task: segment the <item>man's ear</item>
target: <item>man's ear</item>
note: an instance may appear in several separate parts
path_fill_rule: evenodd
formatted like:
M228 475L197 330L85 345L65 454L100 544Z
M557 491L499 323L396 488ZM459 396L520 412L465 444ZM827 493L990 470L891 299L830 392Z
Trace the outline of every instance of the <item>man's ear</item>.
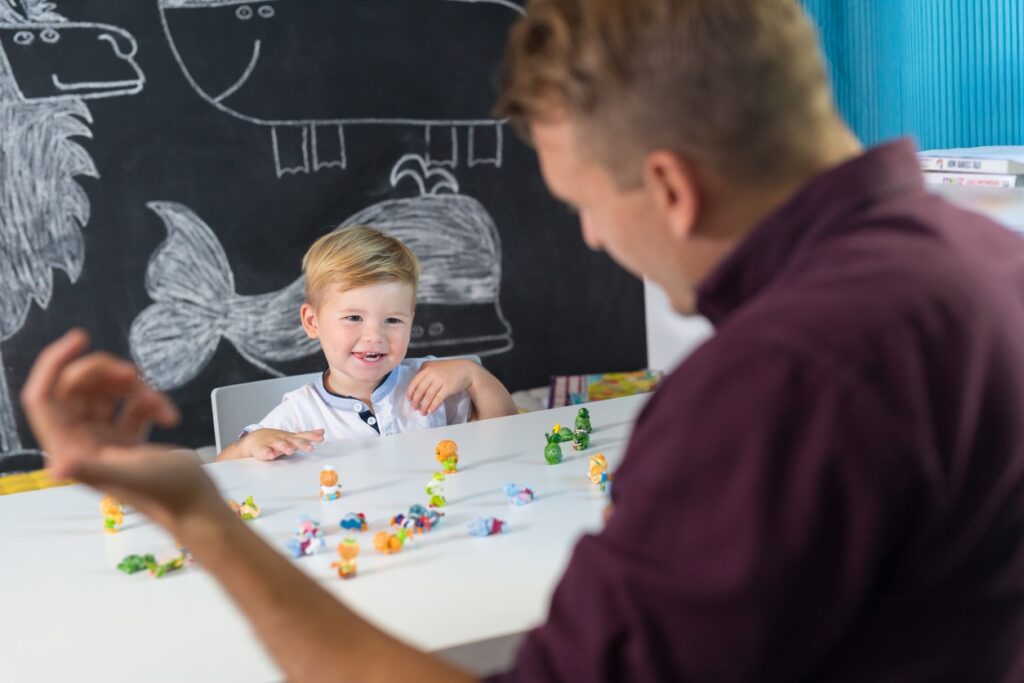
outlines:
M643 173L643 181L647 191L651 193L671 232L672 237L684 242L691 236L698 216L700 196L698 178L693 165L675 153L667 150L656 150L648 155L644 162Z
M310 339L318 339L318 322L316 310L313 306L308 303L304 303L300 310L300 316L303 328Z

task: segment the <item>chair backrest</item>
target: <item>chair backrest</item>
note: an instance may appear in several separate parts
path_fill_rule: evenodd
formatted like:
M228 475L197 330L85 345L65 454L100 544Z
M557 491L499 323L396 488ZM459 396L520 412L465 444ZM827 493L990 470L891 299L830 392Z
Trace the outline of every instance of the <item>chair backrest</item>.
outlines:
M279 404L284 394L319 378L322 372L314 372L301 375L267 379L215 388L211 393L211 398L216 448L218 454L228 445L234 442L243 428L254 423L266 415ZM466 359L481 364L480 356L472 354L448 357L443 359Z
M244 427L261 419L280 403L284 394L317 379L323 373L315 372L301 375L282 377L236 384L215 388L211 393L211 398L216 448L218 453L237 439L239 434Z

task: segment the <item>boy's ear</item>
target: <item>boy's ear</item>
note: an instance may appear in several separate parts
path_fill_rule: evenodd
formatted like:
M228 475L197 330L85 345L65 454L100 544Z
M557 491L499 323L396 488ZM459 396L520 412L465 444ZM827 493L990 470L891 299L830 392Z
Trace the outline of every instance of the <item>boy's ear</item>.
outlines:
M316 310L313 306L308 303L304 303L300 310L300 316L303 328L310 339L318 339L318 322Z

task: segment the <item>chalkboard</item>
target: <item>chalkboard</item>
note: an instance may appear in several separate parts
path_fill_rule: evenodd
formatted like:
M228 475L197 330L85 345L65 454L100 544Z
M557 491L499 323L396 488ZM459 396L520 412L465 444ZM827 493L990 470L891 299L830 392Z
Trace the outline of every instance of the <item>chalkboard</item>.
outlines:
M317 370L324 362L317 346L302 334L297 312L302 299L301 257L312 240L331 230L366 222L403 238L423 260L424 272L410 355L476 353L511 390L546 384L550 374L634 369L645 366L642 286L604 256L583 247L575 218L548 196L532 151L490 114L505 35L521 12L520 3L496 0L0 0L0 454L30 453L34 445L16 399L39 348L74 324L90 331L94 346L134 358L154 385L168 391L184 412L183 425L159 438L195 446L213 443L209 393L215 386Z

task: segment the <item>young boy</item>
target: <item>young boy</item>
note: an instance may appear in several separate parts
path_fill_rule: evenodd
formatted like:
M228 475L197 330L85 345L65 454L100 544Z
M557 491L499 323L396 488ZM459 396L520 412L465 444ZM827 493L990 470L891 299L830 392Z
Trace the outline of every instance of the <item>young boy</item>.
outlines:
M254 457L268 461L299 450L310 451L315 442L391 434L513 414L517 411L507 390L493 375L472 360L406 359L414 313L420 266L414 253L400 241L373 228L360 226L324 235L313 244L303 259L306 301L299 312L308 337L318 339L328 362L322 378L284 396L282 403L218 456L218 460Z

